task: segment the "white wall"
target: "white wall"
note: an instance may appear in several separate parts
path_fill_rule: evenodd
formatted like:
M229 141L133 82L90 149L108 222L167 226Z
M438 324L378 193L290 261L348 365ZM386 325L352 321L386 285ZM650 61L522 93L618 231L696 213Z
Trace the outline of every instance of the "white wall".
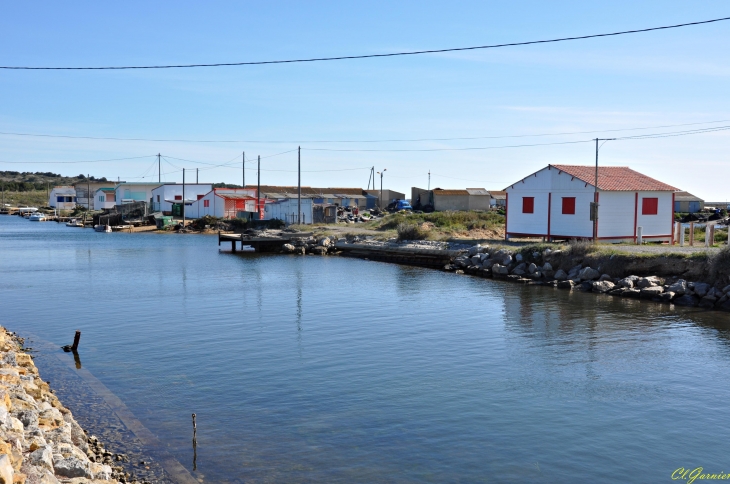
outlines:
M277 219L285 221L288 224L297 223L298 202L297 198L280 200L273 203L265 203L265 220ZM302 224L311 224L313 220L313 200L301 198Z
M183 184L167 184L158 187L152 190L153 206L153 211L172 212L172 203L168 200L175 200L176 196L180 197L180 202L182 202L183 188ZM212 184L185 184L184 196L186 200L197 200L198 196L202 196L212 191ZM190 206L186 206L188 209Z
M674 215L671 192L639 192L638 201L638 207L637 226L643 227L643 237L659 235L664 235L671 236L674 219ZM642 197L658 198L658 206L657 215L642 215ZM669 240L670 236L666 238L652 239L653 240Z
M96 210L109 209L113 208L116 204L115 197L115 192L105 192L101 190L97 190L93 199L93 209ZM99 199L103 196L103 201Z
M54 187L49 194L49 206L61 210L71 210L75 208L77 204L76 200L76 191L74 187ZM58 202L57 197L70 197L71 201Z
M547 232L548 194L550 190L551 180L549 170L545 169L516 183L507 189L508 195L507 224L506 229L507 233L530 234L544 236ZM534 197L534 213L530 214L522 213L523 207L523 197Z

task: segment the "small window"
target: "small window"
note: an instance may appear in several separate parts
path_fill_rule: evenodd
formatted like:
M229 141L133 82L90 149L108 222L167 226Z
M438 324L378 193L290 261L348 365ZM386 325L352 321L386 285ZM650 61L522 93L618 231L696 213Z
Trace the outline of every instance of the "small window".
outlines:
M534 213L534 197L523 197L523 202L522 213Z
M177 195L173 198L176 200L182 200L182 196L181 195Z
M209 207L209 204L210 200L204 200L204 207Z
M642 198L642 215L657 215L658 211L658 198Z
M161 202L160 201L160 195L155 196L157 197L157 203Z
M575 207L576 197L562 197L562 214L575 214Z

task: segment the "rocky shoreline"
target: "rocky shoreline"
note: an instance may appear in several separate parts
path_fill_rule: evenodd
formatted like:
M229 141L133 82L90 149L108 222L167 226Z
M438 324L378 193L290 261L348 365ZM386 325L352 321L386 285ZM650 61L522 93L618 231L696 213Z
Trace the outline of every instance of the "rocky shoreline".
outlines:
M666 276L652 275L616 274L625 272L628 264L613 260L614 255L593 268L582 255L572 256L569 251L546 249L539 251L515 251L503 248L475 245L443 268L448 271L505 280L530 285L551 286L560 289L590 292L614 296L648 300L661 303L670 303L678 306L697 307L730 311L730 281L725 274L708 274L705 267L687 268L683 264L681 270L687 273L704 272L710 281L688 280L676 274L671 274L671 268L657 267L657 272L669 272ZM697 267L708 263L697 261Z
M138 481L119 464L129 461L124 454L114 454L106 449L97 437L87 434L76 421L71 413L57 398L47 382L43 381L30 354L24 351L22 338L0 326L0 483L38 484L71 483L75 484L94 483L132 483L143 484L147 481Z

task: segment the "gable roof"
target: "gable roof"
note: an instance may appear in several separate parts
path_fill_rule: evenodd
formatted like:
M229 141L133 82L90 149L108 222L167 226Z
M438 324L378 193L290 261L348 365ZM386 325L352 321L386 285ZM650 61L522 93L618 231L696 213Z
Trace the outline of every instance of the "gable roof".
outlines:
M675 201L695 201L704 202L704 200L688 192L684 191L680 191L675 194Z
M469 195L469 192L465 189L444 189L436 188L432 190L434 195L446 196Z
M679 189L642 174L627 167L623 167L599 166L598 173L598 189L606 191L676 191ZM548 165L557 169L586 183L591 186L594 186L595 174L595 166L567 165Z

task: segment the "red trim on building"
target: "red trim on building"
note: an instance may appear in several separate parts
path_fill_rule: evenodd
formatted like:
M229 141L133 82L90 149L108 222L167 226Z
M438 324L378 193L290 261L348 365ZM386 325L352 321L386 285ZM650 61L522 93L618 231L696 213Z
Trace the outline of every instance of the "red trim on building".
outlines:
M509 194L507 191L505 194L505 240L507 240L508 234L507 229L508 231L508 208Z
M673 191L672 195L672 199L671 212L670 210L671 216L671 223L670 225L672 236L671 240L670 245L674 245L674 218L675 198L675 194Z
M551 192L549 192L548 201L548 210L547 231L547 241L550 242L551 222Z
M550 238L555 239L588 239L591 238L586 236L566 235L560 235L552 234ZM516 233L510 232L506 233L506 235L520 237L547 237L547 234ZM626 236L621 236L599 237L598 240L632 239L633 237L631 234ZM668 234L666 235L658 235L642 236L646 239L651 238L669 238L673 235Z

